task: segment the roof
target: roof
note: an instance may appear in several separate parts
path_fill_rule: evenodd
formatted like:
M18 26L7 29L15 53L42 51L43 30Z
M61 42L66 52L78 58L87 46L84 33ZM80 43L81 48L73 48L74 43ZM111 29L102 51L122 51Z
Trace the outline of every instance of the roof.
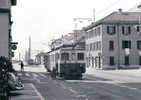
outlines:
M87 27L84 28L84 30L87 30L101 24L138 24L139 22L139 16L141 16L141 12L114 12L112 13L100 20L94 23L93 23Z

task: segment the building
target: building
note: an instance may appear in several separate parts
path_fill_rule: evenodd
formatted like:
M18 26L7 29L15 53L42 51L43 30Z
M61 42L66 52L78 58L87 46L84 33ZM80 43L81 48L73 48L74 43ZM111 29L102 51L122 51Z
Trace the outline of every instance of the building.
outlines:
M35 57L35 64L39 65L40 64L44 64L44 57L45 53L43 52L39 52Z
M118 12L114 12L110 14L102 19L94 23L93 23L87 27L83 28L86 32L86 41L85 39L86 45L86 53L87 67L92 68L100 69L104 69L115 68L113 69L120 68L132 68L139 67L141 64L141 31L140 18L139 20L141 13L139 12L123 12L120 8Z
M13 22L11 18L11 6L15 6L16 4L16 0L0 0L0 56L4 56L9 58L11 59L13 55L13 51L11 51L16 49L16 45L17 43L12 41L11 28Z
M85 48L85 37L84 39L85 35L85 32L82 30L74 30L74 32L73 33L69 33L65 35L58 39L56 39L52 41L50 46L52 50L59 47L63 45L76 45L76 43L78 48L78 46L81 47Z

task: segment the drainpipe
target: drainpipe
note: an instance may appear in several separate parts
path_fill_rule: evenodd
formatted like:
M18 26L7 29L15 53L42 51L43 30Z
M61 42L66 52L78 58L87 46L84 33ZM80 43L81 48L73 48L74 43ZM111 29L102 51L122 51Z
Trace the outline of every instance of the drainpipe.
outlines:
M117 25L117 35L118 47L117 45L118 49L118 61L117 68L115 69L119 69L120 65L120 34L119 29L119 25Z

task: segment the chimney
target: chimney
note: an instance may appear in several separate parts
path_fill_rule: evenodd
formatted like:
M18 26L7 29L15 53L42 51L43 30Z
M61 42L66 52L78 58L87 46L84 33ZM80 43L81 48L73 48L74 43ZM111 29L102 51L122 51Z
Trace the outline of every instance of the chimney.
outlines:
M120 8L118 9L119 13L122 13L122 9Z

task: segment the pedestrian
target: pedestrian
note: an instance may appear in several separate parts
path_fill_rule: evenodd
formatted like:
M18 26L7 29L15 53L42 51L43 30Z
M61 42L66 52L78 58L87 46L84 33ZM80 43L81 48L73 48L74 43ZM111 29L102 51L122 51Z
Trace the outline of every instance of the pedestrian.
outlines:
M21 71L24 71L24 64L22 60L21 63Z

